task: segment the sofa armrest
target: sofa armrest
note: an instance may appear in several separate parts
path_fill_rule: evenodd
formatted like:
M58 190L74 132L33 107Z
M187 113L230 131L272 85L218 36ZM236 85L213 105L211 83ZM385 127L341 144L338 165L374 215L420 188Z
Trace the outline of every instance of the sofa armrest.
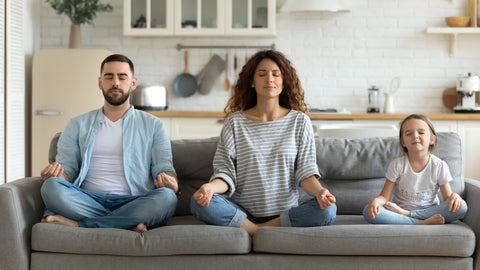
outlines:
M14 181L0 186L0 269L4 270L15 269L29 269L31 248L31 235L32 227L35 223L39 222L43 214L44 206L40 191L41 186L43 182L40 177L34 177L30 178L26 178Z
M476 247L475 251L473 255L474 261L474 269L480 269L480 181L472 179L465 178L465 191L466 201L468 206L468 210L463 220L463 222L470 226L473 229L476 236Z

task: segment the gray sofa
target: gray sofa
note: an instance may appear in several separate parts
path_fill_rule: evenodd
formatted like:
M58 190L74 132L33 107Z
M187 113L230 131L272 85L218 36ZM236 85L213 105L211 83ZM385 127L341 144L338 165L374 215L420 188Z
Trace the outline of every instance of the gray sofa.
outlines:
M282 228L270 227L260 228L252 239L243 229L205 225L191 216L189 210L189 200L194 191L209 178L212 172L212 160L216 148L217 138L172 141L174 164L178 174L181 190L176 213L168 226L152 229L142 234L127 230L74 228L51 224L39 223L44 208L39 192L42 182L39 177L23 179L0 186L0 270L36 269L204 269L423 269L480 269L478 245L480 228L480 182L463 178L463 158L460 137L454 133L439 133L436 154L448 163L454 178L452 188L466 199L469 209L465 219L451 224L426 226L396 225L370 225L365 222L361 214L363 207L378 194L383 185L385 171L390 161L401 154L397 138L393 137L354 140L323 138L316 138L318 164L323 182L337 198L338 215L334 224L326 227L304 228Z

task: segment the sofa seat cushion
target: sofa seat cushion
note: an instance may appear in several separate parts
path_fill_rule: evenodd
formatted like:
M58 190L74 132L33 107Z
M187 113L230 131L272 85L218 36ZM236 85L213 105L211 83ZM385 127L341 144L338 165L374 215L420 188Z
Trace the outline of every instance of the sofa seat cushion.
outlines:
M193 216L187 217L174 217L170 225L153 229L141 234L130 230L101 228L75 228L54 224L38 223L33 226L32 233L32 249L36 251L83 254L115 255L130 256L148 256L171 255L200 254L248 254L251 249L251 239L247 232L239 228L221 227L205 225L201 225Z
M475 247L475 235L471 228L459 221L451 224L423 226L417 225L374 225L366 223L361 215L339 215L333 225L324 227L301 228L281 227L267 227L259 228L253 239L253 251L258 252L293 254L326 255L386 255L409 256L439 256L468 257L473 254Z

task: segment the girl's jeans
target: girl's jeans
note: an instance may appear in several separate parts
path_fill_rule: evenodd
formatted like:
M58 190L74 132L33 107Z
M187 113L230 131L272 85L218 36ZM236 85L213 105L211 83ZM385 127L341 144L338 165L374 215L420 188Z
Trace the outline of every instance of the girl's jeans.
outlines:
M445 219L445 223L450 223L464 217L468 209L466 202L462 200L462 208L455 212L450 211L448 208L448 202L446 201L438 205L433 206L425 209L415 210L411 211L411 217L396 213L389 210L382 206L380 210L379 215L373 219L366 214L366 210L368 205L363 209L363 215L366 221L373 224L407 224L418 225L420 220L425 220L436 214L441 214Z
M175 194L171 189L165 188L155 189L143 195L136 196L126 195L106 194L90 192L75 186L69 182L59 178L53 177L46 180L43 184L41 190L41 194L46 207L44 217L55 214L59 214L74 221L78 221L79 227L100 228L112 228L131 229L141 223L151 228L166 224L173 215L177 204L177 199Z
M240 206L230 201L218 194L214 194L210 201L209 206L205 207L200 206L192 196L190 207L193 215L200 220L208 224L213 225L236 227L240 227L247 218L254 223L264 223L279 216L261 217L254 217ZM320 208L317 200L314 198L298 206L285 211L280 214L281 225L287 227L302 227L325 226L332 224L335 220L337 207L336 203L324 209Z

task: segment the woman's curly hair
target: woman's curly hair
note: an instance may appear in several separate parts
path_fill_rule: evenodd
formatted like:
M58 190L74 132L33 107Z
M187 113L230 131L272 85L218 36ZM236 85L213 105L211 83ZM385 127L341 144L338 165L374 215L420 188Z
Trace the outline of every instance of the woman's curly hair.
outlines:
M237 81L234 87L232 96L230 98L224 110L227 116L237 111L243 111L254 107L257 103L257 97L256 92L252 85L254 79L255 71L259 63L265 59L271 59L279 66L283 82L283 89L280 95L279 100L280 106L290 109L292 109L306 113L307 109L307 105L304 101L304 92L294 67L292 66L290 61L280 52L272 50L267 50L263 51L260 51L253 55L242 68Z

